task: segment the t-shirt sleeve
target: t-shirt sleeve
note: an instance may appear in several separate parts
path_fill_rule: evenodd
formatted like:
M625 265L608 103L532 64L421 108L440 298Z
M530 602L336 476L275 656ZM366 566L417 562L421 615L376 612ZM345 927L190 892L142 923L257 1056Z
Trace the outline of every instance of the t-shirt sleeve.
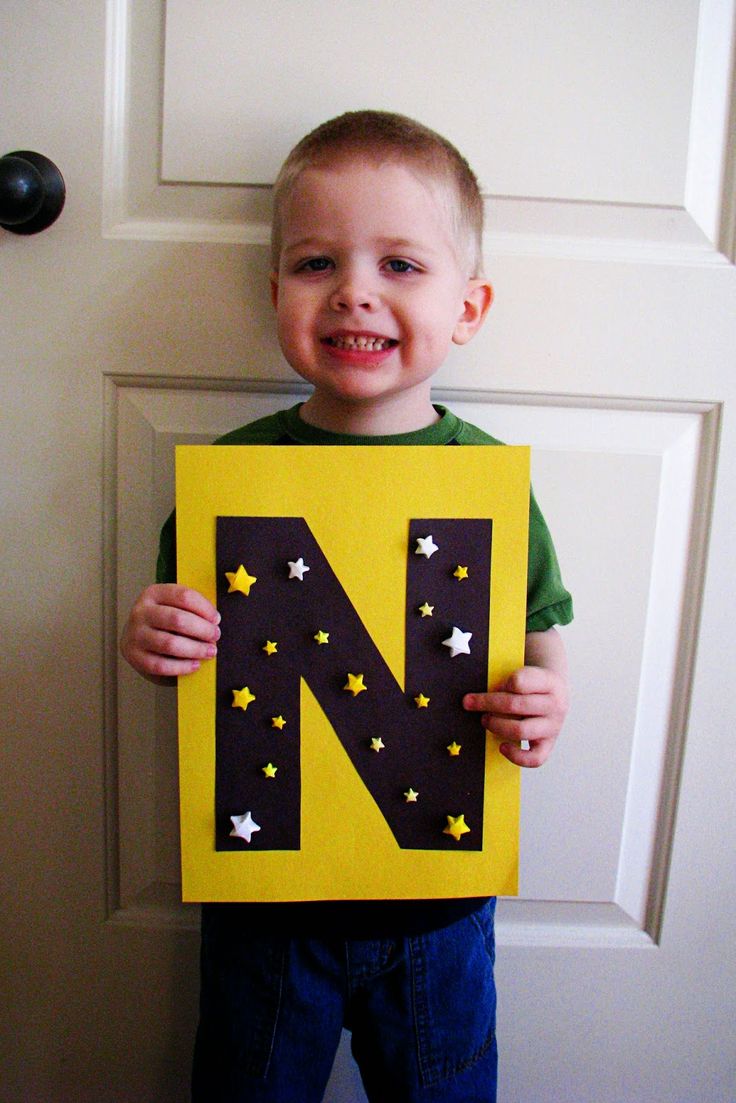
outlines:
M532 491L530 502L526 632L543 631L555 625L566 625L573 619L572 597L563 584L559 565L548 527Z

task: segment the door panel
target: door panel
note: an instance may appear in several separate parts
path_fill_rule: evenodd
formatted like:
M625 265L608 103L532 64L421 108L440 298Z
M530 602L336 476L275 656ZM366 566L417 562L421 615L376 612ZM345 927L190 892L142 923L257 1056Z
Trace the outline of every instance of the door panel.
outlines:
M548 768L525 778L522 824L522 908L509 901L500 911L499 930L513 940L522 922L525 937L547 942L549 923L574 927L570 939L602 941L601 922L607 916L616 946L628 927L633 946L656 936L666 878L670 828L659 818L664 803L672 803L682 739L681 714L684 655L692 649L697 611L688 595L703 577L703 531L708 519L719 408L707 403L626 402L542 397L475 395L456 389L435 393L463 417L511 442L533 444L535 487L555 532L568 581L582 611L566 636L576 683L600 687L571 716L564 742ZM109 378L109 439L117 441L109 526L117 523L118 617L110 616L112 648L127 610L151 572L152 548L173 500L173 451L175 443L207 442L217 433L297 401L305 388L271 390L245 381L145 380L130 376ZM176 794L170 733L175 721L171 693L144 684L119 660L117 741L119 749L121 908L169 901L178 887ZM592 648L593 624L616 620L618 631ZM148 787L135 783L141 761L151 762ZM564 853L557 846L558 833L567 839ZM544 829L549 822L557 825L553 838ZM538 929L533 937L529 929L535 915Z

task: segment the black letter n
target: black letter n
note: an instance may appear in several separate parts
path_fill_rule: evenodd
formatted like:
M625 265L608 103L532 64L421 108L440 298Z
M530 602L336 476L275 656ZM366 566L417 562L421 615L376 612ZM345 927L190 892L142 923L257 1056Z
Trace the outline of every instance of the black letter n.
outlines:
M399 686L304 518L218 517L217 522L217 583L222 635L217 663L215 807L217 850L300 849L300 679L304 678L390 827L401 849L482 850L485 735L476 715L465 713L460 704L464 692L483 690L487 683L492 522L488 520L420 519L410 521L407 534L405 685ZM249 812L260 828L248 844L230 836L231 816ZM246 594L230 591L226 572L235 573L241 563L254 581ZM448 817L463 814L470 831L458 840L443 833ZM468 634L470 652L453 655L447 641L455 628ZM417 540L430 535L438 549L429 556L416 554ZM345 689L349 675L362 675L366 690L355 694ZM247 709L233 706L234 691L249 688ZM329 634L327 643L314 639L319 631ZM330 748L326 748L326 778L328 784ZM376 751L371 741L378 737L384 746ZM430 698L426 708L416 705L421 697ZM405 798L410 789L419 795L415 801ZM309 570L288 567L300 561Z

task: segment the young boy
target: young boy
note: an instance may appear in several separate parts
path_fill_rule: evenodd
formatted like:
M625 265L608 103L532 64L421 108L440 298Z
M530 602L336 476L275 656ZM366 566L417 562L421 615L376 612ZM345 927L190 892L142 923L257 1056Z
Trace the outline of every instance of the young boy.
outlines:
M430 401L430 383L452 344L465 345L481 327L493 298L481 260L483 205L475 176L459 153L444 139L411 120L385 112L350 112L317 128L293 149L275 187L271 286L280 345L289 364L315 388L305 403L230 433L219 443L498 444L496 440ZM369 1098L380 1103L488 1103L496 1098L493 899L438 901L204 905L203 910L201 1015L195 1051L193 1099L198 1103L314 1103L322 1099L343 1025L352 1031L352 1046ZM532 496L525 666L492 692L471 685L463 703L500 742L500 751L519 766L538 767L550 755L567 710L566 662L561 640L553 626L572 619L571 599L562 583L546 525ZM219 613L202 595L175 584L174 528L171 518L162 534L157 584L146 589L134 605L122 637L122 654L139 673L158 682L189 674L217 653Z

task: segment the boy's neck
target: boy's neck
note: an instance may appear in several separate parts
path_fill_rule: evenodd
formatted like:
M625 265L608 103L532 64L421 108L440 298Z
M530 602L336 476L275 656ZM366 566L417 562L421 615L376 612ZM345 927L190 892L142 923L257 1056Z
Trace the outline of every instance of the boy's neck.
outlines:
M397 402L394 395L391 402L384 404L379 401L373 402L343 404L316 391L299 408L300 418L308 424L333 433L360 436L387 436L420 430L437 422L440 416L428 397L419 404L413 395L411 401Z

